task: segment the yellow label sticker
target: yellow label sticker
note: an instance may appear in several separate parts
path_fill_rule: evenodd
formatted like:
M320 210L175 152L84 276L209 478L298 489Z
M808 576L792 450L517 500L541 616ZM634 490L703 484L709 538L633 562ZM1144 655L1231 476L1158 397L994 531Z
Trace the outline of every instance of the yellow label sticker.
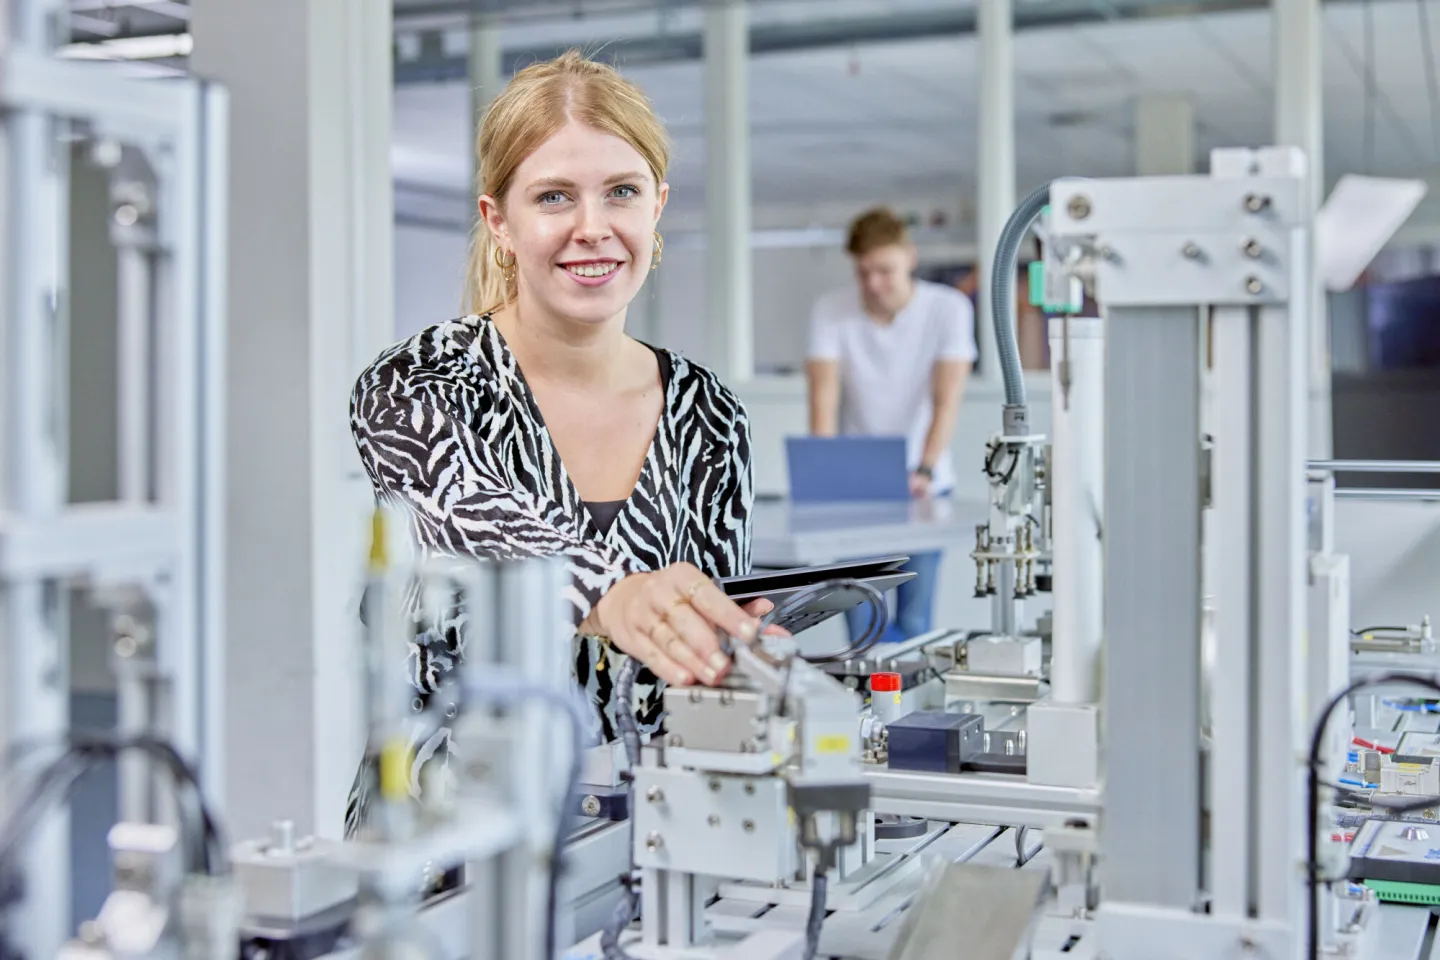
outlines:
M848 736L841 734L820 735L816 740L815 749L817 753L828 754L849 752L851 745L851 740Z
M380 784L382 796L390 800L402 800L408 796L413 758L409 742L400 738L394 738L385 744L380 755Z
M893 702L896 706L901 705L902 699L902 694L898 691L893 694Z

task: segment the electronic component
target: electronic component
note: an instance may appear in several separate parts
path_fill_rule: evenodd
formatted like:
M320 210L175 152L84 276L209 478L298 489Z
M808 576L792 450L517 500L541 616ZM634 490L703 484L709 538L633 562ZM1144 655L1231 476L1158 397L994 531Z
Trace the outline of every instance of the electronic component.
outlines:
M1351 850L1349 878L1375 890L1381 899L1416 904L1440 905L1440 826L1401 821L1369 820L1360 827Z
M976 714L933 711L917 711L887 724L888 734L889 766L894 770L959 773L965 762L978 758L983 751L984 733L984 719Z

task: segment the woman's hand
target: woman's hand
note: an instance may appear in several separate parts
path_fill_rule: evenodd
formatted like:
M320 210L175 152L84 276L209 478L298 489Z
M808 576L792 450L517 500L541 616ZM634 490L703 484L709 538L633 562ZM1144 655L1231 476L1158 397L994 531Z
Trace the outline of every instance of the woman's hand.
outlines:
M583 630L608 636L615 647L642 662L670 684L687 685L698 680L711 685L723 678L731 663L721 650L718 630L749 643L756 639L759 627L758 617L770 609L769 601L757 600L743 608L729 599L711 579L690 563L677 563L653 572L631 574L617 583L600 599L582 625Z

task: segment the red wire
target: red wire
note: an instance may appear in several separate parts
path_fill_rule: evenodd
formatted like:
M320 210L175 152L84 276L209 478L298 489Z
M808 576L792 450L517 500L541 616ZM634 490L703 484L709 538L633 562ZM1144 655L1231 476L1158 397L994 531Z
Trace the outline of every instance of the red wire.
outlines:
M1383 754L1395 754L1395 749L1375 744L1355 736L1351 743L1365 748L1378 751Z

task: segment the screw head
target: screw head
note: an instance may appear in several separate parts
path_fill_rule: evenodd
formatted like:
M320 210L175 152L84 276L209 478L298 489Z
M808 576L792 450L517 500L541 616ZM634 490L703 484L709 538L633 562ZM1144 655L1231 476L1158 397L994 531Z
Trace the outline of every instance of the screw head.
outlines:
M728 707L733 705L734 699L733 692L729 690L722 690L719 695L719 702L722 707Z
M721 781L717 778L711 778L708 782L709 789L713 792L718 792L721 788Z
M1247 240L1242 246L1242 250L1245 256L1251 259L1256 259L1260 258L1264 251L1262 246L1258 240L1252 238Z
M601 809L599 798L593 795L587 795L582 799L581 810L584 815L590 817L594 817L599 816Z
M645 844L646 850L653 853L664 847L663 837L657 831L653 831L646 837Z
M1253 277L1246 278L1245 285L1246 292L1252 295L1259 295L1264 289L1264 283L1257 277Z
M1092 204L1088 197L1082 194L1074 194L1067 203L1066 209L1069 216L1076 220L1086 219L1092 211Z
M653 785L646 791L646 799L651 803L660 803L664 801L664 794L660 787Z
M744 792L748 795L755 795L755 787L752 783L747 783L744 787Z
M1247 212L1254 213L1259 213L1267 209L1271 203L1271 198L1267 196L1255 194L1249 194L1244 199L1244 208Z
M707 818L707 822L710 827L719 827L720 823L720 819L717 814L712 814Z
M1182 254L1186 259L1193 260L1198 260L1202 254L1200 247L1192 241L1185 244L1182 248Z
M754 821L748 819L743 821L742 826L745 833L753 833L755 829L755 825Z

